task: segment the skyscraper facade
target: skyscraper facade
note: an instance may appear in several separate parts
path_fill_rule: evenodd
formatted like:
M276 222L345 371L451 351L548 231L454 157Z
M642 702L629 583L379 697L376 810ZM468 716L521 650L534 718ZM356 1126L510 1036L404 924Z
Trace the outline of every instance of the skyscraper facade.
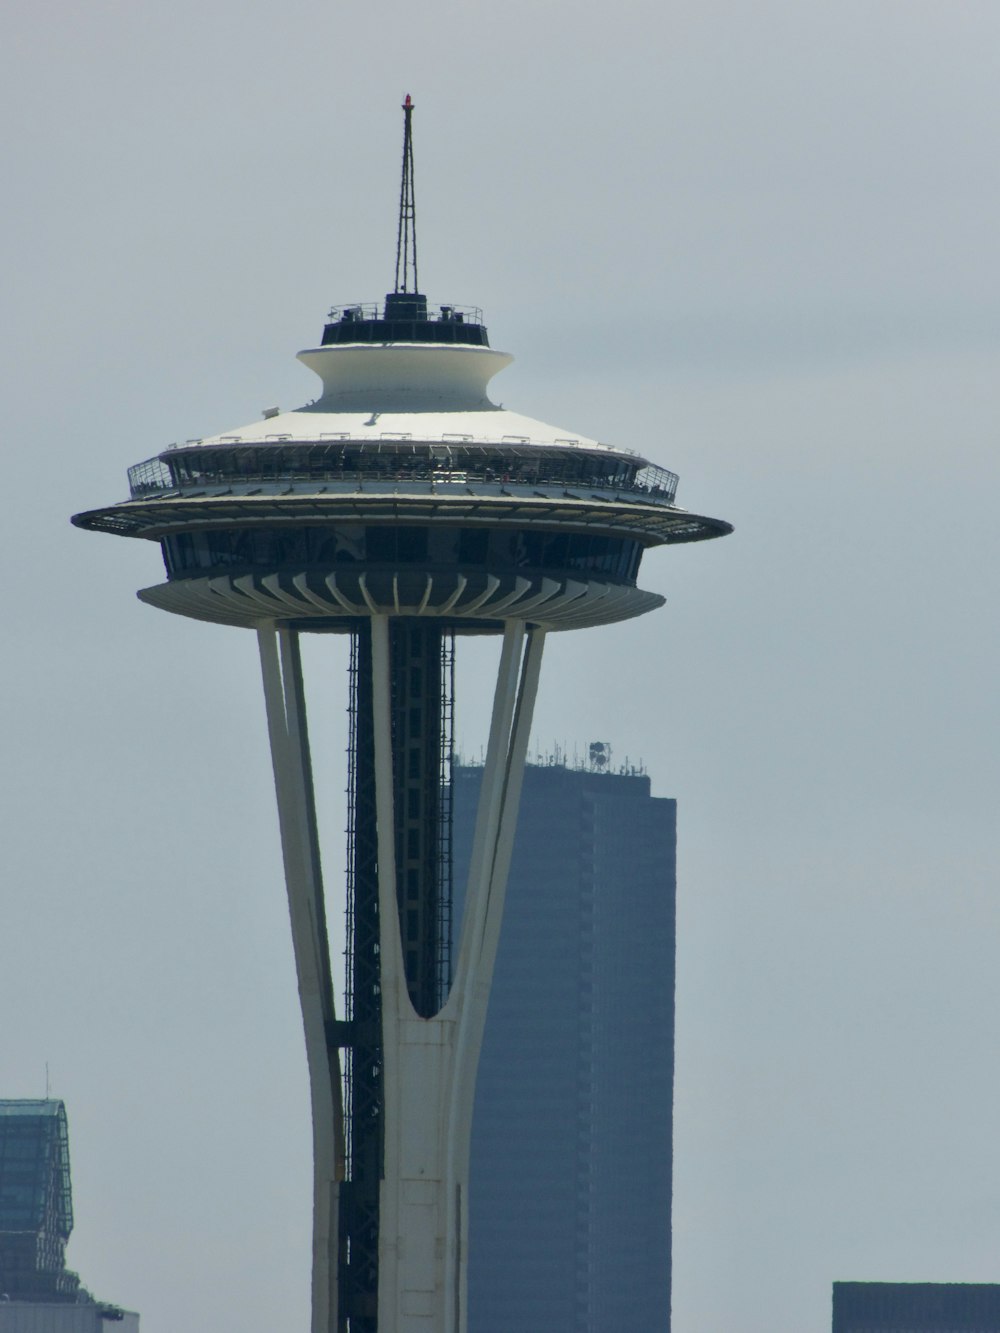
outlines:
M479 1333L542 1329L549 1333L604 1333L612 1329L665 1333L670 1327L670 1246L674 1000L676 804L651 795L648 776L550 764L526 768L503 925L481 1057L471 1140L469 1324ZM482 769L459 764L454 773L456 916L462 905L462 871L468 860Z
M833 1286L833 1312L832 1333L1000 1333L1000 1284L853 1282L835 1282Z
M11 1300L75 1301L79 1288L79 1277L65 1267L65 1248L73 1227L67 1115L62 1101L52 1099L0 1101L0 1294Z

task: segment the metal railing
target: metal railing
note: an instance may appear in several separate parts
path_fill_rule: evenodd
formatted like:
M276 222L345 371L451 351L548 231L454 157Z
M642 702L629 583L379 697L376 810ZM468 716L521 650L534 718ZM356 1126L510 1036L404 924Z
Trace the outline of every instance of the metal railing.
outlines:
M128 468L128 478L131 498L136 499L177 489L168 465L159 457L155 457Z
M349 486L353 488L415 486L432 493L441 488L463 487L469 489L485 486L499 492L514 486L520 491L552 485L571 491L622 493L642 496L661 504L674 504L679 477L669 470L650 464L629 476L586 475L573 468L556 466L560 458L513 459L509 467L447 467L430 455L380 459L381 467L331 466L328 460L321 466L293 466L272 454L260 468L243 467L224 469L207 465L198 469L190 468L190 454L184 459L189 475L175 477L169 464L159 457L144 461L128 470L131 499L162 497L211 488L292 487L306 483L313 488Z
M649 464L637 472L630 489L645 493L663 502L673 504L679 480L679 475L656 465Z
M479 307L442 303L433 308L429 306L425 317L428 322L456 322L482 325L483 321L483 311ZM384 307L378 303L364 302L356 302L338 305L331 308L328 315L328 322L375 321L383 318Z

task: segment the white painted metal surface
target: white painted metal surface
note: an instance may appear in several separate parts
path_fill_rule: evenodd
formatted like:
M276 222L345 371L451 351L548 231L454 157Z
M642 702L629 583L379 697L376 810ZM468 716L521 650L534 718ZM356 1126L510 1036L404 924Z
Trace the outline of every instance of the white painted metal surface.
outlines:
M493 408L486 391L490 379L514 360L510 355L485 346L413 343L324 345L299 352L298 359L323 379L323 395L318 407L327 411L356 411L363 401L374 399L386 411L391 401L398 400L399 409L405 411L414 407L477 410Z
M338 1054L327 1047L326 1024L335 1018L332 989L327 971L322 881L303 688L297 636L287 630L269 626L258 629L261 663L298 987L303 1018L311 1094L314 1176L312 1295L312 1333L326 1333L337 1324L337 1234L339 1182L344 1175L344 1135Z
M298 354L301 361L323 379L322 395L315 402L198 440L198 444L267 443L305 439L427 440L458 443L462 441L575 445L629 455L630 450L612 449L578 433L510 411L492 402L487 395L488 380L514 360L510 355L487 347L431 344L348 344L308 349Z

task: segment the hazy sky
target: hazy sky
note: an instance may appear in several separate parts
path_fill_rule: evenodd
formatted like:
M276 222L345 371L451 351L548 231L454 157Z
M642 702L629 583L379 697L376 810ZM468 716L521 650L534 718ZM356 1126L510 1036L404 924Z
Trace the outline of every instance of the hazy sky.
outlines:
M421 284L433 300L482 305L494 344L518 359L493 385L505 405L643 453L681 474L680 503L736 524L731 538L647 556L641 583L668 596L668 607L635 623L551 639L535 730L542 746L610 739L618 756L645 759L657 794L678 797L680 827L674 1333L822 1333L833 1279L1000 1281L998 762L997 355L1000 349L999 6L970 0L638 0L621 3L291 0L94 0L87 5L6 0L3 22L4 472L4 587L0 1096L39 1096L50 1086L69 1106L77 1221L69 1258L95 1293L141 1311L145 1333L306 1329L310 1216L308 1102L254 637L165 615L138 604L133 591L163 577L156 548L72 530L69 513L125 497L125 468L166 446L312 399L318 382L294 361L334 302L380 299L392 282L403 93L414 95ZM320 765L331 896L339 894L345 743L343 645L310 645L312 727ZM481 743L482 690L467 668L458 727L467 750Z

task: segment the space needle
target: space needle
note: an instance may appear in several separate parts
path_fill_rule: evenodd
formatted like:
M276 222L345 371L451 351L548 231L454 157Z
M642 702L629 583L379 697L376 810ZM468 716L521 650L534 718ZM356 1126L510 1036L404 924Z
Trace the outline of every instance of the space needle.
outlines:
M160 543L167 580L137 593L143 603L188 617L254 630L258 641L311 1094L314 1157L312 1333L468 1333L465 1288L469 1146L476 1071L499 936L522 778L546 634L612 624L658 609L665 599L636 586L641 557L648 548L724 536L728 523L686 512L675 503L677 477L629 449L611 446L498 407L487 395L488 382L513 359L491 348L479 309L429 304L418 283L411 99L407 96L394 288L380 305L349 304L332 309L319 344L298 354L323 383L316 402L165 451L129 469L129 500L74 516L77 527ZM302 633L350 636L346 996L340 1006L332 978L300 650ZM470 867L461 934L452 958L450 773L456 641L469 634L498 636L499 662Z

